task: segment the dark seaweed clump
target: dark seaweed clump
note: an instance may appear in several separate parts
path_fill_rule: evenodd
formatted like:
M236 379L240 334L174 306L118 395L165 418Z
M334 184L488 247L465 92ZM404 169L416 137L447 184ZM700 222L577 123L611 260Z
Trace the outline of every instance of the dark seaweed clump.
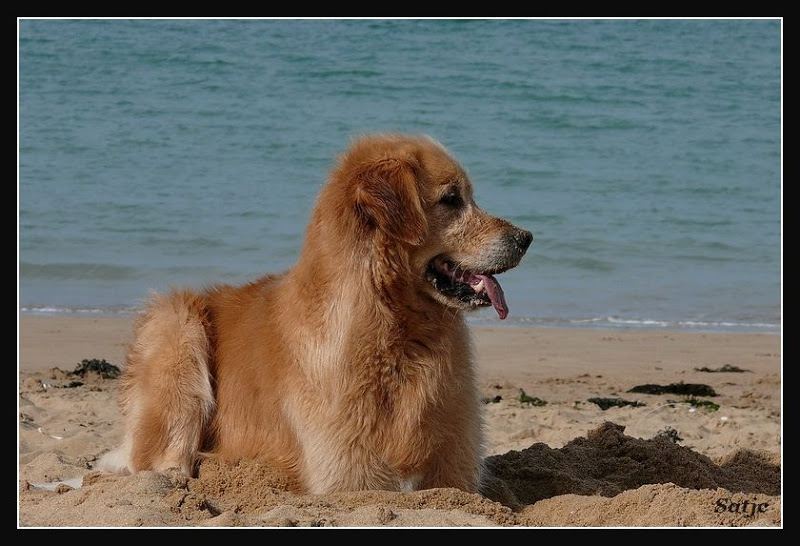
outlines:
M518 398L518 402L538 407L545 406L547 402L537 397L532 397L526 394L524 390L520 388L520 392Z
M588 401L596 404L604 411L612 407L626 407L624 406L639 407L643 406L646 404L636 401L630 401L617 398L600 398L597 397L588 399Z
M669 426L664 429L660 430L654 437L656 439L662 439L667 440L672 443L676 444L683 440L679 435L677 430Z
M681 383L673 383L665 386L653 384L647 384L636 386L627 391L633 393L656 394L675 394L691 396L709 396L713 397L718 395L713 388L704 384Z
M84 377L89 373L97 373L104 379L117 379L121 374L121 370L116 366L107 362L105 359L84 359L76 366L75 370L69 373L70 376L75 376Z
M694 368L695 371L713 373L725 373L723 372L738 373L751 372L751 370L743 369L737 366L731 365L726 364L721 367L713 369L706 367Z

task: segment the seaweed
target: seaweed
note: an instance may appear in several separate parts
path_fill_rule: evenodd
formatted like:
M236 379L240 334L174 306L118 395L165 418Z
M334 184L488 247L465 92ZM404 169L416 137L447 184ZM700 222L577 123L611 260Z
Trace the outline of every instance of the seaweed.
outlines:
M747 372L751 373L751 370L743 369L737 366L726 364L721 367L713 369L707 367L695 368L693 369L698 372L719 373L723 373L727 372L734 373L743 373Z
M83 359L76 367L74 371L68 373L68 375L73 376L85 377L88 373L93 372L99 374L102 379L117 379L121 374L121 370L116 366L108 362L104 359Z
M718 396L711 386L703 384L681 383L673 383L665 386L653 384L647 384L635 386L627 391L633 393L656 394L678 394L692 396Z
M519 389L518 402L538 407L545 406L547 402L537 397L532 397L526 394L523 389Z
M588 401L596 404L604 411L612 407L626 407L624 406L639 407L643 406L646 404L636 401L629 401L618 398L600 398L597 397L588 399Z
M667 426L666 428L661 430L655 435L654 439L663 439L675 444L676 444L684 440L678 435L678 431L671 427Z

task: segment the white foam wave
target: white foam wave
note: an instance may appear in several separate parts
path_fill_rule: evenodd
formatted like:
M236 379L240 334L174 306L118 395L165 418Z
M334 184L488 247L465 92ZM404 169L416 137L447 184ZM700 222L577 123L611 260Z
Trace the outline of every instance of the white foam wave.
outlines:
M513 326L518 325L528 325L544 327L612 328L645 329L665 329L699 331L772 332L780 332L781 323L754 322L677 320L640 319L611 316L580 318L534 317L514 317L502 322L495 318L489 317L478 317L470 318L470 323Z
M45 306L23 306L19 308L20 314L43 315L125 315L133 312L133 308L123 306L106 308L83 308L67 307Z

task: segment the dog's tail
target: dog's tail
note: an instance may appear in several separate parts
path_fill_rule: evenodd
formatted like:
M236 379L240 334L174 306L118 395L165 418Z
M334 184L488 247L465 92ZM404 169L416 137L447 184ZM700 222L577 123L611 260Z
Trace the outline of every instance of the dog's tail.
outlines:
M102 457L98 464L99 469L118 474L126 474L141 470L161 471L176 468L187 475L193 475L206 429L215 407L210 370L210 346L206 324L207 301L202 296L188 291L174 290L166 295L153 295L144 313L137 322L134 342L129 350L121 386L120 403L125 420L125 435L121 446Z

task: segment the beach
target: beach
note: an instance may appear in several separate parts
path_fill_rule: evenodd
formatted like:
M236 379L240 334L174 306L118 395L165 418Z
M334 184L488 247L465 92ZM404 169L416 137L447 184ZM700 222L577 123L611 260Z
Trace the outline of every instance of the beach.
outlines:
M121 441L122 424L117 402L118 378L95 371L81 372L84 361L105 361L121 368L132 331L132 317L63 317L24 315L19 318L18 391L18 527L325 527L733 527L782 527L782 336L774 334L622 329L472 327L485 420L486 478L480 495L446 488L406 493L371 491L316 496L297 494L280 474L261 463L247 460L235 465L207 459L194 478L148 472L119 478L93 470L98 457Z
M782 527L783 18L433 18L133 18L17 18L18 528L310 527L481 527L505 529L584 527ZM291 268L301 257L321 189L352 142L366 133L425 134L445 147L468 174L474 204L535 236L522 262L495 279L510 310L502 322L492 306L470 313L485 434L485 473L479 494L447 489L410 492L367 491L317 496L299 494L284 476L259 460L228 463L206 457L193 477L147 472L121 477L97 472L97 459L121 442L120 380L134 315L151 291L243 283ZM353 274L343 265L325 283Z

